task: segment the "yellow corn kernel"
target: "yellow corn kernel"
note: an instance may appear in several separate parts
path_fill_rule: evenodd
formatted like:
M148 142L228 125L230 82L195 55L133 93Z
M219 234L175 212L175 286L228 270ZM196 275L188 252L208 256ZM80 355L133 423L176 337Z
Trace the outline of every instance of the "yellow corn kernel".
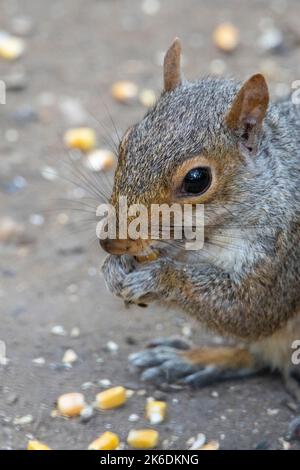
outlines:
M96 138L95 131L92 129L87 127L78 128L70 129L65 133L64 138L65 145L69 148L73 148L81 150L85 152L90 150L94 148L96 144Z
M145 255L138 255L135 257L138 262L142 263L149 262L157 260L158 256L157 252L152 250L149 254Z
M137 97L138 90L137 85L132 82L124 80L125 81L121 81L115 82L112 86L111 91L112 95L115 100L120 102L125 103Z
M116 408L122 405L126 402L127 398L126 394L126 390L125 388L121 386L117 386L106 390L97 394L96 397L97 408L104 410L109 409Z
M216 46L221 50L225 52L232 52L237 47L239 39L239 32L237 28L233 25L229 23L220 23L216 28L213 33L213 40Z
M208 442L202 446L199 450L218 450L220 445L219 446L219 442L215 441L210 441Z
M75 392L71 392L73 393L68 393L60 396L57 401L57 407L60 414L66 417L71 417L78 416L85 406L85 400L83 394Z
M127 439L127 443L132 447L138 449L151 449L156 447L158 443L159 438L159 434L156 430L150 429L143 429L139 430L131 430L128 435Z
M167 403L163 401L160 401L152 400L147 402L146 409L146 416L148 420L149 420L151 424L158 424L164 421L166 415L167 407Z
M27 447L27 450L52 450L45 444L37 440L29 440Z
M24 47L24 42L19 38L11 36L6 37L0 41L0 57L1 57L8 60L13 60L19 58L23 53L25 46Z
M118 448L119 444L119 437L114 433L108 431L106 432L105 432L90 444L88 448L90 450L114 450Z

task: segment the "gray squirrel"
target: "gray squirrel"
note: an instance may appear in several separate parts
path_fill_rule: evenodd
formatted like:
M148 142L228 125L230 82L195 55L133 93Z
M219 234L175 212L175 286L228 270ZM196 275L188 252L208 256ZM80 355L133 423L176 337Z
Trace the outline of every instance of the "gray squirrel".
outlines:
M192 82L183 80L180 67L181 53L180 41L176 38L166 54L164 62L164 89L158 101L142 120L127 131L121 142L111 201L115 207L120 195L127 196L129 204L140 203L146 205L176 202L205 205L205 237L203 249L196 253L186 251L178 241L131 240L111 239L101 240L101 245L109 254L102 267L106 283L110 291L130 303L143 303L156 302L181 310L212 331L237 340L238 346L205 346L190 349L180 341L169 339L154 342L152 347L131 355L130 362L143 370L142 378L157 383L181 383L197 387L222 379L247 376L265 368L280 371L290 393L300 402L299 367L292 363L293 342L300 339L300 118L291 100L270 104L267 84L262 74L256 74L242 85L232 80L211 77ZM138 262L138 255L144 252L145 247L157 249L158 257L145 263Z

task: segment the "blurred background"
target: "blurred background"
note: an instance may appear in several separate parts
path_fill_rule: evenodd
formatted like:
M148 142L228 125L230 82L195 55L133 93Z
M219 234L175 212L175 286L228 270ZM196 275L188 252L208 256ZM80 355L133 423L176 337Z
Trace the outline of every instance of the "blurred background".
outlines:
M161 91L163 55L175 36L182 39L184 75L191 80L210 73L243 79L260 70L267 77L273 98L282 98L290 93L292 82L300 78L300 3L296 0L210 0L21 0L1 0L0 13L0 212L0 449L26 448L28 439L36 437L54 448L83 449L104 430L116 430L124 443L129 429L148 426L143 416L147 396L156 396L168 401L169 418L157 428L160 432L160 448L187 449L197 433L204 433L208 439L216 439L224 449L265 447L282 449L291 446L284 439L288 424L296 411L277 379L261 377L243 382L231 382L197 391L179 391L167 394L145 386L127 366L127 355L143 347L153 337L180 334L197 342L204 336L186 317L154 307L125 309L121 301L112 297L105 289L99 270L103 257L95 237L95 210L103 193L108 194L113 173L115 144L128 126L140 119ZM86 419L67 420L54 415L55 401L63 392L76 391L84 393L88 403L93 402L96 393L111 385L124 385L135 392L124 408L108 413L94 413ZM210 337L208 341L221 342L219 337Z

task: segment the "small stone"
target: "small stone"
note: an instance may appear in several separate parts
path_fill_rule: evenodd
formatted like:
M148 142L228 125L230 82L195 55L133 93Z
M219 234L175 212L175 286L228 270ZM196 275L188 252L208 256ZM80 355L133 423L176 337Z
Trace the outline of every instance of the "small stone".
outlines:
M192 335L192 329L190 325L186 324L182 327L182 335L185 337L190 338Z
M33 27L33 22L31 18L24 16L18 16L13 18L12 17L10 31L18 36L28 36L32 33Z
M106 345L106 348L109 352L114 353L118 352L119 348L118 344L113 341L108 341Z
M59 336L66 336L67 334L67 333L63 326L59 325L54 325L56 326L53 326L51 330L51 334Z
M80 421L85 423L89 421L92 417L94 413L93 407L91 406L87 406L83 408L80 413Z
M78 359L78 357L75 351L71 349L67 349L69 350L66 350L63 356L62 361L65 364L71 364L75 363Z
M52 167L48 166L44 166L41 170L41 174L43 177L45 179L49 181L53 181L57 179L58 178L58 174L56 170Z
M7 91L18 92L23 90L27 87L28 81L27 83L27 78L25 72L21 71L15 71L4 77L5 86Z
M13 405L17 402L19 397L18 396L16 393L11 393L7 396L6 401L6 403L9 405Z
M66 225L69 221L69 217L68 215L64 213L60 213L60 215L59 213L56 219L57 221L60 225Z
M31 214L29 218L29 222L33 225L37 226L41 226L43 225L45 221L44 216L43 216L40 214Z
M5 137L7 141L7 142L12 143L16 143L19 139L19 132L15 129L8 129L5 133Z
M282 48L283 42L283 36L282 32L278 29L274 27L268 27L263 33L260 37L258 41L259 47L265 51L270 52L274 52L278 51Z
M28 105L23 105L15 111L12 115L12 117L17 124L20 125L24 125L38 120L38 115L37 113L32 106Z
M187 441L187 445L189 446L189 450L198 450L205 444L206 438L205 434L201 433L200 432L197 436L192 438Z
M32 360L32 362L36 365L40 366L45 365L46 361L45 362L45 358L41 357L39 357Z
M14 177L12 181L11 181L5 185L5 189L6 193L13 194L14 194L22 190L27 187L27 182L25 178L22 176L18 175Z
M75 125L73 126L83 125L87 122L89 118L88 114L81 103L76 99L68 97L62 98L59 102L59 106L62 113L64 117L69 125Z
M139 421L140 417L136 414L132 414L128 417L128 421L131 422L135 422Z
M148 15L150 16L154 16L155 15L159 12L160 8L160 4L159 0L143 0L141 7L143 12Z
M70 332L70 337L73 338L78 338L80 335L80 329L78 327L74 327Z
M274 416L278 414L279 413L279 409L272 409L268 408L267 410L267 414L270 416Z
M94 385L94 383L92 382L85 382L81 385L81 389L83 390L87 390L93 387Z
M291 446L290 442L287 441L281 437L278 440L282 446L283 450L290 450Z
M111 385L111 381L108 379L102 379L98 381L98 384L101 386L107 388L105 387L110 387Z
M13 424L17 426L29 425L30 424L33 422L33 416L29 414L21 417L17 417L13 420Z
M211 395L213 398L218 398L219 397L219 393L217 391L213 391L212 390Z

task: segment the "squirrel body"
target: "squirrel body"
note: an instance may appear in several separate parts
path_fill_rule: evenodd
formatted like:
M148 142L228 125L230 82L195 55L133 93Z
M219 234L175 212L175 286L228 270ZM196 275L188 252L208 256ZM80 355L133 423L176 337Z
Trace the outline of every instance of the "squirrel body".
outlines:
M211 330L244 342L245 347L235 351L220 351L227 359L227 370L240 369L247 373L265 366L280 370L289 384L289 388L300 400L300 392L290 380L292 345L293 341L300 338L300 116L296 105L290 99L270 104L266 82L260 74L255 75L242 85L236 81L210 77L194 82L183 81L180 70L180 43L176 39L166 55L164 67L164 91L156 104L140 122L128 130L121 143L111 202L116 206L119 195L126 195L130 204L142 203L146 205L177 202L201 203L205 204L205 236L203 249L196 252L185 250L181 243L126 240L105 240L100 243L110 254L103 266L104 277L110 290L128 302L138 303L154 301L179 308ZM182 190L190 170L202 170L209 168L211 182L206 192L195 195ZM198 353L184 353L186 361L193 364L193 373L202 384L204 380L202 364L211 365L212 352L200 347ZM143 264L138 264L133 256L154 245L161 254L157 260ZM146 369L148 363L135 355L133 360ZM214 357L214 365L222 363L222 375L225 370L224 360ZM167 367L162 359L158 366L160 376ZM183 353L175 352L180 359L182 368Z

